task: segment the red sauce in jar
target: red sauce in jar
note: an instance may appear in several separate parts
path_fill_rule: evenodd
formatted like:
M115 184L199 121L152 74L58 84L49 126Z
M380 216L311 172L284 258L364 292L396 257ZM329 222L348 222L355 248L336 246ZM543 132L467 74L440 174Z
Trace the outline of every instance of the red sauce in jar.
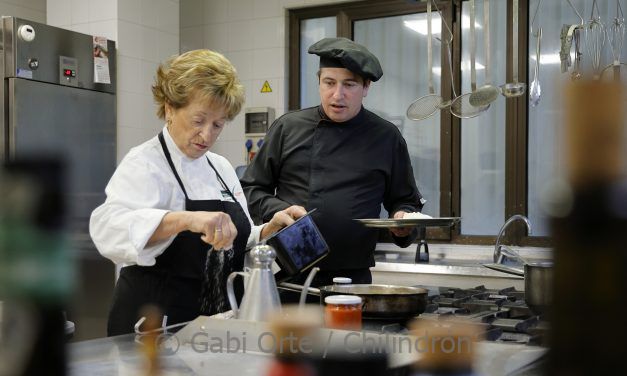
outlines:
M350 330L361 330L362 326L362 300L359 296L347 295L333 295L325 298L325 323L328 328Z

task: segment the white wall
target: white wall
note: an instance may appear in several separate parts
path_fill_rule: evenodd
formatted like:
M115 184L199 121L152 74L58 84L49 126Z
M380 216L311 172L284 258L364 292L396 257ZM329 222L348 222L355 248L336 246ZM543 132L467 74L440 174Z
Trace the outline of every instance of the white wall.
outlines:
M274 107L277 118L286 112L287 106L287 8L292 8L340 2L325 0L181 0L181 25L180 40L181 52L199 48L207 48L221 52L234 64L246 89L246 100L245 107ZM226 157L235 166L245 164L244 133L244 110L225 129L212 150ZM272 93L261 93L261 88L267 79L272 89Z
M48 24L92 35L104 36L117 42L117 72L118 76L117 109L117 156L119 162L129 149L156 135L164 124L156 116L156 108L152 100L151 86L156 69L159 63L178 53L179 49L179 0L48 0Z
M46 23L46 0L0 0L0 15L5 16L12 16L26 19L41 23Z

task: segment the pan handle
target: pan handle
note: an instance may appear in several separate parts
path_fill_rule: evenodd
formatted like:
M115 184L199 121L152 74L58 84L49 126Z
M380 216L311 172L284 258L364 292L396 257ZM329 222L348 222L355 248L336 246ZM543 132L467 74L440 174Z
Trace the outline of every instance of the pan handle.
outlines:
M507 266L502 264L492 263L485 263L487 264L482 264L483 266L493 270L495 270L509 274L515 275L519 276L524 277L524 270Z

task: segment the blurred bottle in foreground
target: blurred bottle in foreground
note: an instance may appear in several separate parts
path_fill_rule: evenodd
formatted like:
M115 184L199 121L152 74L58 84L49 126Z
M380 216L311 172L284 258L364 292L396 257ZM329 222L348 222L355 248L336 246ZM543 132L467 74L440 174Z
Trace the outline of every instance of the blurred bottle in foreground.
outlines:
M476 326L465 324L442 321L419 320L411 324L410 334L416 338L416 352L417 358L412 376L433 376L440 375L463 376L475 376L474 365L475 349L476 343L480 338L480 333Z
M73 271L67 250L67 244L64 234L65 209L63 200L64 166L59 160L49 159L11 161L0 167L0 298L3 302L2 321L0 325L0 375L65 375L65 318L63 309L67 301L73 281Z
M554 245L554 302L551 317L550 359L548 373L554 375L626 374L627 346L623 343L627 331L627 181L624 173L625 149L625 92L620 83L582 80L569 83L565 91L565 156L566 182L554 189L546 207L552 218L551 222Z
M264 347L273 349L274 358L265 376L316 376L316 372L311 362L310 356L315 346L316 331L322 326L322 313L319 306L313 306L299 307L295 305L286 305L281 310L274 313L269 320L272 336L265 338L273 343Z

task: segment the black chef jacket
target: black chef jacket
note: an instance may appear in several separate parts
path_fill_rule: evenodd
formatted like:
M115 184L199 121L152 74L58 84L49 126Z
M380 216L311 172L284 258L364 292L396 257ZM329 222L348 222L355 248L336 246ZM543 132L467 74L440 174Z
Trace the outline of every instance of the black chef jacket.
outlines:
M390 214L400 210L414 212L422 208L420 193L416 187L406 143L396 126L362 107L357 116L347 122L337 123L328 119L320 106L290 112L276 120L265 137L264 143L241 180L248 201L251 217L258 223L267 221L278 211L293 205L302 205L308 210L317 208L312 217L329 245L330 253L318 266L323 270L333 270L366 268L374 265L374 252L378 235L377 229L367 228L353 218L379 218L381 203ZM393 239L397 245L407 247L416 237L415 230L409 237Z

